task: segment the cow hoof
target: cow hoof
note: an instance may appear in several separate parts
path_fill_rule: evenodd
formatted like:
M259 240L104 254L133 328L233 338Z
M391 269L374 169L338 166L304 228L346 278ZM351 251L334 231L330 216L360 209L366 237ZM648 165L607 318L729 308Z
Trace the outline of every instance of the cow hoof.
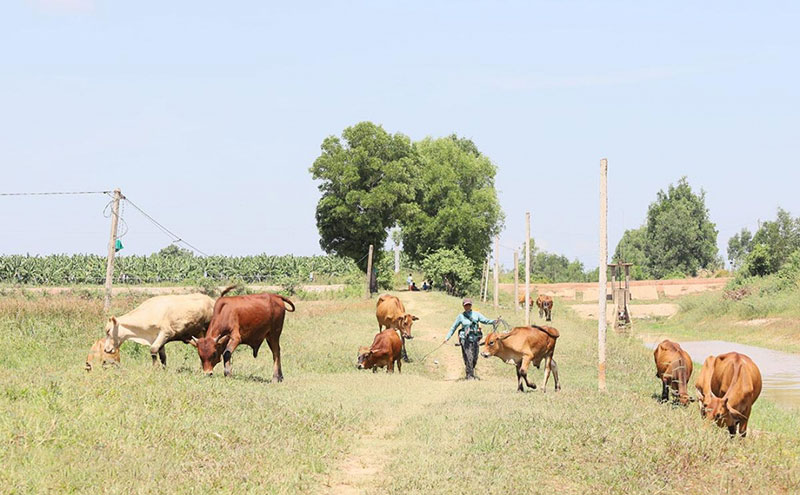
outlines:
M413 361L408 358L403 358L403 362L408 363L412 362Z

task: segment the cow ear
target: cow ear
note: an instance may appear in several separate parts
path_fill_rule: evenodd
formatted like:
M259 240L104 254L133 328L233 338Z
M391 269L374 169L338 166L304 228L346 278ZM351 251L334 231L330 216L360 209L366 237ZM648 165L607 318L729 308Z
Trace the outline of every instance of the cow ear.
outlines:
M109 320L113 325L117 325L117 321L115 317L113 316L112 315L109 319Z
M507 334L505 334L498 337L499 340L504 340L509 337L510 337L511 334L509 333Z
M412 315L412 321L416 321L420 319L416 316Z
M398 328L401 328L404 322L404 317L402 316L400 316L396 318L396 323L398 326Z

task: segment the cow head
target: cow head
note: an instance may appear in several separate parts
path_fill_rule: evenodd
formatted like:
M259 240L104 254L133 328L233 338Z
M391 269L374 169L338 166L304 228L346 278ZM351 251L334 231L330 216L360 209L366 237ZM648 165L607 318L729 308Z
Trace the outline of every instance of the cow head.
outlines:
M484 357L487 358L491 357L495 355L499 352L505 338L507 338L509 334L500 334L496 332L493 332L488 334L485 340L479 344L484 346L483 350L480 354Z
M400 331L402 337L406 339L414 339L411 333L411 329L413 322L418 320L419 318L413 315L407 313L397 317L394 322L395 327Z
M118 350L122 343L119 334L119 326L118 322L114 316L110 317L105 326L105 332L106 336L103 348L104 353L111 354Z
M372 357L372 352L370 347L366 346L359 347L357 369L368 369L373 366Z
M118 365L120 362L120 352L118 347L114 349L112 353L105 352L104 347L106 339L99 339L93 346L85 364L86 371L91 371L93 368L93 362L99 362L104 368L109 365Z
M225 351L225 346L230 338L230 334L213 337L206 337L200 338L192 337L190 344L197 348L204 374L211 376L213 373L213 369L221 360Z
M729 404L728 397L724 396L720 398L715 396L713 392L710 392L709 397L704 397L701 408L701 412L707 420L716 422L719 427L730 427L736 424L737 420L748 419L743 414L735 409Z

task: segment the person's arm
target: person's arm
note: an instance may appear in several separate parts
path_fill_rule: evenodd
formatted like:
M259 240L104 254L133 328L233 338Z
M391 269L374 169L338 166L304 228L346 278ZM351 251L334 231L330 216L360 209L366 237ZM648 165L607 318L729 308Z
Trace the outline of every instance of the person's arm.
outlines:
M446 337L445 341L449 341L449 340L452 336L458 327L461 323L461 321L460 314L456 319L454 323L451 327Z
M494 324L496 320L491 320L482 315L481 313L473 311L474 316L477 321L481 323L488 324Z

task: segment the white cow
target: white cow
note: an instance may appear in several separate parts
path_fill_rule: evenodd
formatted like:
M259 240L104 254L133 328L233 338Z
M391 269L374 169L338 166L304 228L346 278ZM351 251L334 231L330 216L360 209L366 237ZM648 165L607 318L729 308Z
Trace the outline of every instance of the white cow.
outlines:
M157 366L156 355L160 358L162 365L166 367L166 354L163 346L168 342L175 341L189 342L192 337L203 337L207 329L213 313L214 301L208 296L201 294L191 294L187 295L167 295L154 297L145 301L135 309L117 318L112 316L106 324L106 335L104 351L110 353L119 348L124 341L129 340L144 345L149 345L153 364Z

